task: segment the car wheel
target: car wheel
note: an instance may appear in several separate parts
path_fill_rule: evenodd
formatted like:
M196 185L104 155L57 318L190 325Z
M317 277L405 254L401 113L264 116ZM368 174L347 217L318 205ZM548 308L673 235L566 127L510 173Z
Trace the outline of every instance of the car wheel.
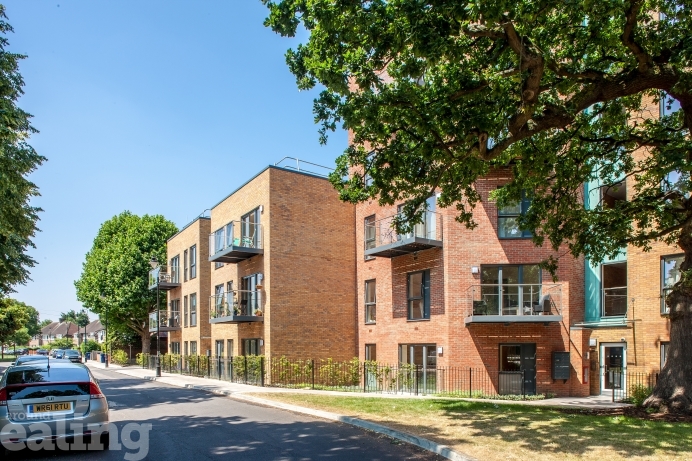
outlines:
M103 445L103 449L105 450L109 450L109 444L110 440L109 433L102 433L100 437L101 439L101 444Z

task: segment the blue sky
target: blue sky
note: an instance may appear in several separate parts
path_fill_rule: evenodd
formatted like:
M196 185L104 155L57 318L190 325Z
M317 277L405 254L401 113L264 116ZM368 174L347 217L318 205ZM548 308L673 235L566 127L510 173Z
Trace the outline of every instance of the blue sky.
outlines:
M34 115L33 124L41 133L32 137L30 143L49 160L31 177L43 195L34 202L43 209L32 256L38 261L27 286L19 286L12 296L37 308L43 318L57 319L60 312L83 308L76 298L73 283L81 274L81 264L102 222L127 209L137 214L162 214L181 227L266 166L287 155L329 166L347 145L346 132L333 133L327 146L320 146L311 103L317 92L299 92L284 60L284 52L302 39L284 39L263 26L266 10L259 0L175 1L5 0L6 12L15 32L8 36L11 51L28 55L19 67L27 85L19 106Z

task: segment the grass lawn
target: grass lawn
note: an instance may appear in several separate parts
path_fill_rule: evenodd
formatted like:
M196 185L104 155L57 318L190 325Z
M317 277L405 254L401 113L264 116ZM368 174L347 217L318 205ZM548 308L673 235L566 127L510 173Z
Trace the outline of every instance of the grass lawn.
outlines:
M0 362L13 362L16 360L17 356L6 354L5 353L4 358L0 358Z
M601 461L624 460L692 460L692 424L650 421L624 416L600 416L564 413L554 409L520 405L471 402L448 399L401 399L329 396L294 393L262 393L255 396L301 406L329 411L376 422L448 445L458 451L481 460L596 460Z

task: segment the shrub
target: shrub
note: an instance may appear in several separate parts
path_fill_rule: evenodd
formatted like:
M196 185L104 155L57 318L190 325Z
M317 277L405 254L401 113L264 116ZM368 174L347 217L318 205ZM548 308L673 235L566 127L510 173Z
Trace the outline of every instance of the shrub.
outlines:
M116 350L111 353L111 361L116 364L120 365L124 365L128 364L128 357L127 353L123 350L118 349L120 350Z
M630 393L629 402L633 404L638 407L642 406L644 401L652 394L653 388L649 387L642 384L637 384L630 387Z

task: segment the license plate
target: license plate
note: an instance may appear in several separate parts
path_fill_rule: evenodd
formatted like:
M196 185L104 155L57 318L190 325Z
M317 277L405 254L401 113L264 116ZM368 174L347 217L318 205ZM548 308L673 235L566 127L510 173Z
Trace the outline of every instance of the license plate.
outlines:
M61 402L57 403L39 404L34 404L30 406L30 413L40 413L57 412L70 411L72 408L72 402Z

